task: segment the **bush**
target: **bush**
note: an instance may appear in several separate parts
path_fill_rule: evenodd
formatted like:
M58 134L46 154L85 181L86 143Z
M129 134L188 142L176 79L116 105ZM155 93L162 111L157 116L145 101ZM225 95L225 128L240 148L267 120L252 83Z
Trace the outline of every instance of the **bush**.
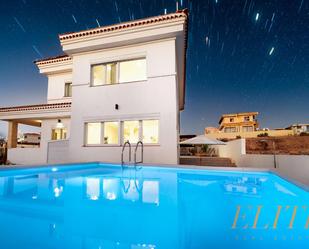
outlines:
M300 136L309 136L309 133L307 132L302 132L301 131Z
M261 133L256 136L258 137L268 137L269 136L267 132L263 133Z

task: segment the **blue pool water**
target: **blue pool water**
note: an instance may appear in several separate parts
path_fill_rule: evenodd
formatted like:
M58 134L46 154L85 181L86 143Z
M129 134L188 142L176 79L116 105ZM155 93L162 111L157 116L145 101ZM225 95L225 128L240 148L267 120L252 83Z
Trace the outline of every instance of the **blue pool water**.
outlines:
M244 248L309 248L309 193L271 173L254 173L152 167L144 167L140 169L128 168L122 169L119 165L88 164L57 167L0 171L0 249L95 249L126 248L130 249L151 248L161 249Z

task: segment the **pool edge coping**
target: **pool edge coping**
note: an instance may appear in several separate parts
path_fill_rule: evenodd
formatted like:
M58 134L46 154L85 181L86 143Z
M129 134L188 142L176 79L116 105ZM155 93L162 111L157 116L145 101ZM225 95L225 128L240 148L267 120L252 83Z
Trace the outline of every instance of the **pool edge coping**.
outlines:
M270 173L275 175L291 183L304 190L309 192L309 185L285 174L278 171L274 169L260 168L238 167L230 167L204 166L180 164L159 164L159 165L147 163L137 165L148 167L174 168L184 169L201 170L201 169L206 170L228 171L251 172L255 172ZM63 167L78 164L78 165L101 164L105 164L117 166L121 166L121 163L117 163L100 161L91 161L87 162L77 162L48 164L48 163L44 164L22 165L1 165L0 172L8 170L8 171L12 170L29 169L35 168L58 167ZM128 166L134 166L134 164L125 164Z

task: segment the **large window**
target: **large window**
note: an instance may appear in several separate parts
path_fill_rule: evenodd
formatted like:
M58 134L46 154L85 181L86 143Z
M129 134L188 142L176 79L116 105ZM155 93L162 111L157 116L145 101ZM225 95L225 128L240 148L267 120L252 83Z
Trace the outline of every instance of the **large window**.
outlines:
M226 127L224 130L225 133L231 133L236 132L236 127Z
M142 120L143 134L143 143L158 143L159 137L159 121L157 120L144 120L143 122Z
M146 80L146 58L130 60L116 62L97 65L93 65L91 69L91 75L92 79L91 86L109 85L113 84L130 82Z
M55 128L57 129L52 129L52 134L51 139L54 140L63 140L67 138L67 129L65 128Z
M111 144L118 144L119 142L119 123L117 122L97 122L93 123L87 123L86 126L86 144L89 145Z
M117 145L121 142L122 143L128 141L133 144L142 141L146 144L155 144L159 143L159 120L125 120L120 122L110 121L100 122L86 123L85 126L86 131L85 132L85 145L105 145L103 144Z
M243 132L252 132L253 131L253 127L251 126L243 126L242 129Z
M65 86L64 97L72 97L72 82L69 82L65 83Z
M104 144L118 144L119 142L119 127L118 129L119 123L117 122L104 122Z
M102 144L101 143L101 123L87 123L87 138L86 143L90 145Z
M124 121L123 124L123 142L129 141L131 143L137 143L139 140L139 125L140 127L139 121Z

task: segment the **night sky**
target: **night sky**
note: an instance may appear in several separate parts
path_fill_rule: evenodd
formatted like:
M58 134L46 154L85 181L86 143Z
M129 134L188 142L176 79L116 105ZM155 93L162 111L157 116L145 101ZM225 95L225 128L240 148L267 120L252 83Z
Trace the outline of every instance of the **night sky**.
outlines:
M266 1L248 0L178 0L178 8L188 8L190 13L187 70L186 106L181 115L182 134L203 133L204 126L217 126L220 114L233 112L260 111L259 121L263 128L285 127L292 123L309 122L309 0L270 0ZM58 33L82 30L161 14L174 12L176 8L176 0L102 0L92 1L38 0L13 0L0 2L0 106L46 103L47 79L39 73L33 62L36 59L62 54L58 39ZM0 133L6 133L6 124L0 122Z

